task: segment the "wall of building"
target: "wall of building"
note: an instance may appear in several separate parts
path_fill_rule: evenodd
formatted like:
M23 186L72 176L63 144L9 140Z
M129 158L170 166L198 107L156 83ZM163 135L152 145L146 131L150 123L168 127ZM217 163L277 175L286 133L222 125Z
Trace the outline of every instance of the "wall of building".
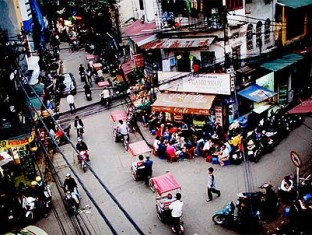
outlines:
M21 30L21 26L18 21L17 18L15 10L14 2L11 0L0 0L0 25L3 30L7 30L8 32L9 37L16 36Z

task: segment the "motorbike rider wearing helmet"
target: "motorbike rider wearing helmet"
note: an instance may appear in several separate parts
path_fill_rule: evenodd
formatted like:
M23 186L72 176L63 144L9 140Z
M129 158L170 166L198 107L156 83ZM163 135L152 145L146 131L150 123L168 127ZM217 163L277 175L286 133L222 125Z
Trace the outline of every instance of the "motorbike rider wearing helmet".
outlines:
M69 191L71 192L75 191L75 188L77 188L77 184L74 178L72 178L70 173L67 173L66 175L66 179L64 181L64 189L65 191Z
M78 143L76 144L76 148L79 152L84 151L88 151L88 148L85 142L83 142L81 138L78 138ZM86 157L85 161L86 160L87 161L91 160L89 158L89 154L87 154ZM78 155L78 162L80 158L79 158L80 156Z

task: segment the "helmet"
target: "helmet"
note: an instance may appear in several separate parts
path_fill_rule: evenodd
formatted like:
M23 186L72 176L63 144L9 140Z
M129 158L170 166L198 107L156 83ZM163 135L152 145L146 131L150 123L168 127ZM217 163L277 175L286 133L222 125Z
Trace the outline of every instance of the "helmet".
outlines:
M68 173L67 172L66 177L70 177L71 175L72 174Z
M37 186L38 185L37 181L32 181L31 184L31 186Z
M43 179L39 176L38 176L34 179L38 182L39 182Z
M81 142L83 140L80 138L78 138L78 142Z

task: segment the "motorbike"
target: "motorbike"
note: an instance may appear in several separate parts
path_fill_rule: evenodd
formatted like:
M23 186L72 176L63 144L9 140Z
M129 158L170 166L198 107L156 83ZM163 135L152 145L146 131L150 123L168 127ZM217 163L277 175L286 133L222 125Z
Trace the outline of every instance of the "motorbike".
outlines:
M249 161L255 162L255 163L259 161L261 156L263 153L263 146L259 143L254 142L256 141L250 140L247 143L247 157Z
M84 150L86 151L80 151L78 157L78 161L80 165L81 163L81 167L85 173L87 170L88 166L87 162L91 161L90 160L89 156L88 151Z
M93 100L92 99L92 92L89 86L87 85L85 85L85 91L86 99L89 101Z
M240 149L238 148L236 149L234 149L230 155L230 160L231 164L240 165L238 164L242 163L243 159L243 155Z
M85 72L81 72L80 74L81 82L85 82L86 80L86 73Z
M57 60L61 59L60 58L60 52L59 47L53 47L53 57Z
M71 49L74 53L74 51L79 51L80 47L79 44L79 40L78 42L77 38L71 38L70 41Z
M69 190L65 192L65 202L66 208L68 212L70 215L74 215L77 214L80 207L80 196L75 191L69 191Z
M253 193L238 193L238 201L235 206L233 201L228 202L226 206L222 210L215 213L212 218L213 222L217 225L221 225L227 227L233 228L246 229L250 233L254 233L259 231L260 227L260 216L261 214L259 210L260 203L263 193L259 192ZM235 208L237 208L237 213L235 212Z
M21 201L22 199L21 203L23 212L23 221L28 224L31 224L42 216L46 216L47 214L47 207L46 203L44 199L37 198L29 196L27 197L23 195Z

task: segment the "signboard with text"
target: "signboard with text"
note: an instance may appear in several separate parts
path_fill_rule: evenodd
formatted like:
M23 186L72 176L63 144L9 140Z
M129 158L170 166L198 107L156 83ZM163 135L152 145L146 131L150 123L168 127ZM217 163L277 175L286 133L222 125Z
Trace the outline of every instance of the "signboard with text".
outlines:
M211 94L230 95L231 93L231 79L230 74L221 74L217 73L215 74L203 74L196 76L190 76L183 78L182 83L177 84L166 89L166 90L170 91L181 92L187 92L207 94Z

